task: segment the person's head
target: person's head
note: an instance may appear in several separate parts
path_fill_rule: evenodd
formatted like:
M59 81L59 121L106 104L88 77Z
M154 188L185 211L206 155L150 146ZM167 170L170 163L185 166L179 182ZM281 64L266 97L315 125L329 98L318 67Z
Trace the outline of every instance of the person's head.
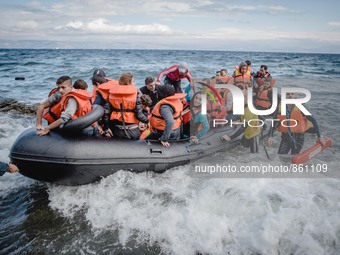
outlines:
M58 87L60 92L63 96L67 94L72 91L73 86L72 85L72 81L70 77L68 76L62 76L60 77L59 77L56 83Z
M126 72L128 73L125 73L121 74L120 78L119 79L119 85L132 85L133 83L134 77L132 73Z
M192 99L191 100L193 103L193 105L191 106L196 107L201 107L202 101L202 91L200 91L194 94Z
M261 65L260 68L260 73L264 75L266 74L268 67L265 65Z
M226 76L228 72L227 73L227 69L221 69L220 73L222 77L223 76Z
M92 78L91 78L93 86L94 85L96 85L101 84L106 82L106 76L105 72L101 69L96 69L93 74Z
M154 91L156 86L155 81L155 79L154 78L149 76L149 78L148 76L145 80L145 84L148 90L153 91Z
M295 98L295 94L290 92L287 92L286 95L287 100L288 99L292 99Z
M250 60L246 60L245 63L248 65L246 66L251 66L251 61Z
M203 78L202 81L204 83L210 85L210 79L208 78Z
M78 89L87 90L88 86L86 82L84 80L78 79L80 80L75 81L73 85L74 90L75 89Z
M185 76L187 74L188 70L188 66L186 62L183 62L179 63L178 67L179 75L181 76Z
M221 72L220 71L216 71L215 77L217 78L221 76Z
M173 95L175 94L175 90L173 86L168 84L160 86L158 88L158 99L160 100Z
M239 69L240 73L245 74L246 73L248 69L248 65L244 62L241 62L239 66Z
M152 105L152 100L149 95L144 94L140 97L142 109L148 109L146 108Z

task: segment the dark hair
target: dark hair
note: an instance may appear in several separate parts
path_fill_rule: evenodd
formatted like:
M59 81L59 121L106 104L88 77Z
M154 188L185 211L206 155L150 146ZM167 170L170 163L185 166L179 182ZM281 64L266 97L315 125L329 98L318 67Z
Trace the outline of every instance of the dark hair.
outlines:
M81 89L86 90L88 87L87 83L83 80L79 79L80 80L76 80L73 85L73 88L76 89Z
M195 93L192 97L190 101L190 108L196 107L194 105L194 100L196 96L200 94L201 95L204 93L201 91L199 91Z
M158 88L158 99L160 100L169 96L171 96L175 94L175 90L173 86L168 84L160 86Z
M155 81L155 79L153 77L149 76L145 79L145 85L146 85Z
M263 69L267 71L268 68L267 65L261 65L260 68L265 68Z
M152 100L149 95L144 94L140 97L141 101L141 102L143 105L150 106L152 105Z
M59 85L65 82L66 81L70 81L71 86L72 85L72 81L70 77L68 76L62 76L58 78L56 82L57 85Z
M92 85L97 85L97 83L102 84L108 81L106 79L105 77L96 76L92 78Z
M227 73L228 72L227 69L224 68L219 71L221 72L225 71Z
M251 61L250 60L246 60L245 62L249 67L251 65Z

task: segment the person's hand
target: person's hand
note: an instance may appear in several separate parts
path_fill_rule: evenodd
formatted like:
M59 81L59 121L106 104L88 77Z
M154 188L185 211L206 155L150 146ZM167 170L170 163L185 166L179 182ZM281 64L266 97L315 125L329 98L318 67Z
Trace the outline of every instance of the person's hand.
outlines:
M36 134L40 136L42 136L47 134L51 131L50 130L43 127L42 129L36 131Z
M273 137L269 137L268 140L268 144L270 147L273 143L274 139Z
M161 141L162 145L165 147L169 148L170 147L170 143L166 141Z
M106 137L112 137L113 135L113 131L112 133L111 129L107 129L104 134L105 134Z
M230 141L231 140L229 136L228 135L224 135L220 138L225 141Z
M320 143L323 147L326 143L326 139L323 137L319 137L317 141L317 143Z
M19 172L19 170L17 166L11 163L9 163L8 168L8 172L13 173Z
M193 144L197 144L199 140L196 136L191 136L190 139Z
M41 124L37 124L36 126L36 130L42 130L44 128Z
M105 133L103 129L99 124L98 127L98 133L99 135L103 135Z
M161 85L161 82L160 81L156 81L155 84L157 85Z

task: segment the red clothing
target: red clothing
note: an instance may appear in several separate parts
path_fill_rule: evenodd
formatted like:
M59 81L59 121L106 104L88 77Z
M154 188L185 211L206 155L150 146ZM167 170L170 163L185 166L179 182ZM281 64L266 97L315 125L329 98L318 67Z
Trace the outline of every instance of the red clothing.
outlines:
M182 76L180 75L178 69L179 65L177 64L174 65L160 72L157 78L158 83L162 79L164 75L168 76L168 78L174 81L178 81L185 78L190 82L192 76L189 70L188 70L186 74Z

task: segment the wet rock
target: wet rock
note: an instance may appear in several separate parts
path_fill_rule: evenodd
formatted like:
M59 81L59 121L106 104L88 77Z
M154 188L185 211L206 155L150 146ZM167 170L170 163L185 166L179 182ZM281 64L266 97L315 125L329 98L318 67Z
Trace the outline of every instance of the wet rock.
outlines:
M0 112L9 112L22 114L33 115L35 114L39 104L35 104L31 105L18 102L17 100L11 99L0 99Z

